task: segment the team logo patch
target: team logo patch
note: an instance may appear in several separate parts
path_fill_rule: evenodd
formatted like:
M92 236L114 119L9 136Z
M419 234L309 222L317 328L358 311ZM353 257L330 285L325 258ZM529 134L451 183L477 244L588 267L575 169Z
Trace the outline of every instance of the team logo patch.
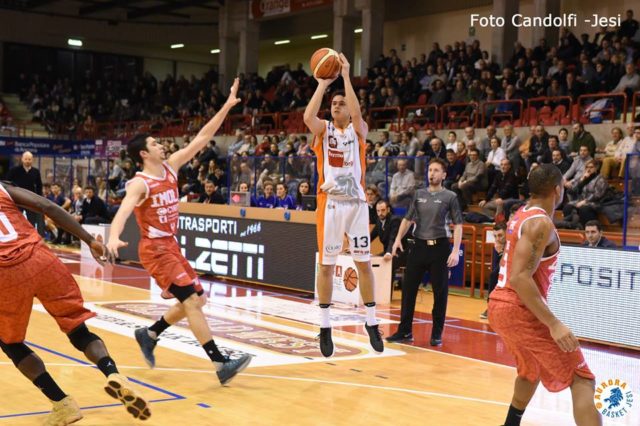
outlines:
M619 379L609 379L602 382L597 386L594 397L595 406L602 415L609 418L619 418L628 414L632 408L634 400L632 391L628 384Z
M333 135L329 135L328 138L328 144L330 148L337 148L338 144L337 140Z
M343 152L339 150L329 149L328 152L329 165L333 167L343 167L344 163L344 156Z

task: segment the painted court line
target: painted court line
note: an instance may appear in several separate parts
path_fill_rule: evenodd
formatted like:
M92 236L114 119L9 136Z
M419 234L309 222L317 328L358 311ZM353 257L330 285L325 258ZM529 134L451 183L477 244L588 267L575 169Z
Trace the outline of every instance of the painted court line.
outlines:
M97 367L87 361L70 356L41 345L29 341L25 341L25 344L49 353L75 362L77 364L61 364L74 367L97 368ZM187 398L183 396L139 380L129 377L128 379L133 383L169 396L168 398L164 398L149 400L150 403L154 403L163 402L186 399ZM38 412L16 413L0 416L0 419L8 418L32 416L47 414L51 411L36 411ZM102 408L121 407L122 403L110 404L79 407L83 410L89 410Z

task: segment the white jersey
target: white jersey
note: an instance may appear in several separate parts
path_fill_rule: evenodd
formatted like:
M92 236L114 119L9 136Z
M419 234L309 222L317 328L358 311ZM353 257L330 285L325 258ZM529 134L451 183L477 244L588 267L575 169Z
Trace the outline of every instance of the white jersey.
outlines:
M339 129L334 126L333 122L325 121L325 129L321 137L316 136L312 148L317 157L318 179L318 193L326 193L329 199L342 200L357 200L366 201L364 188L365 184L365 151L366 145L364 139L358 136L351 122L345 129Z

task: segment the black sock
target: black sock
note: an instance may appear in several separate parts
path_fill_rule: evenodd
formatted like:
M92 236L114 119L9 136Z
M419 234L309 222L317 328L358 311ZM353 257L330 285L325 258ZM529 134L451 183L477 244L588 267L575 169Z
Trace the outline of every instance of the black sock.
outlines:
M107 377L111 374L119 372L114 361L111 357L107 356L102 358L97 362L97 366L100 371Z
M37 377L33 382L35 386L39 388L46 397L53 401L60 401L66 397L66 395L52 378L49 373L45 372Z
M512 405L510 405L507 417L503 426L520 426L521 421L525 410L520 410L516 408Z
M203 347L205 351L211 360L211 361L216 362L225 362L226 358L221 354L217 346L212 339L211 341L210 341L203 345Z
M370 302L363 304L368 307L372 307L376 306L376 302L374 301L375 302Z
M156 338L160 336L160 334L166 330L171 324L167 323L164 318L165 317L162 317L152 325L148 330L153 332L156 334Z

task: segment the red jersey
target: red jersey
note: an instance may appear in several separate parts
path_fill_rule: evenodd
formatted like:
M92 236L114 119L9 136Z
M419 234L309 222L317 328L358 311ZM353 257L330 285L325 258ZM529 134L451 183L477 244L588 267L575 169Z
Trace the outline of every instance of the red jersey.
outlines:
M0 267L12 265L22 262L30 257L33 250L42 240L36 230L28 221L2 185L0 185Z
M490 299L509 302L523 306L524 305L517 293L510 285L510 279L512 272L512 263L515 252L515 246L517 242L521 237L522 227L527 220L534 218L545 218L550 221L551 220L545 211L538 207L529 207L523 206L514 214L507 227L506 244L500 266L497 285L490 295ZM534 273L533 278L542 296L546 300L556 267L558 255L560 251L560 245L558 251L554 254L548 257L543 257L540 261L538 267ZM554 230L559 245L560 241L554 226Z
M139 202L134 210L137 222L141 231L141 237L153 239L157 238L174 237L177 231L178 218L179 196L176 172L165 162L163 164L164 176L161 178L154 177L138 171L133 179L141 179L144 183L146 187L146 196L144 200Z

